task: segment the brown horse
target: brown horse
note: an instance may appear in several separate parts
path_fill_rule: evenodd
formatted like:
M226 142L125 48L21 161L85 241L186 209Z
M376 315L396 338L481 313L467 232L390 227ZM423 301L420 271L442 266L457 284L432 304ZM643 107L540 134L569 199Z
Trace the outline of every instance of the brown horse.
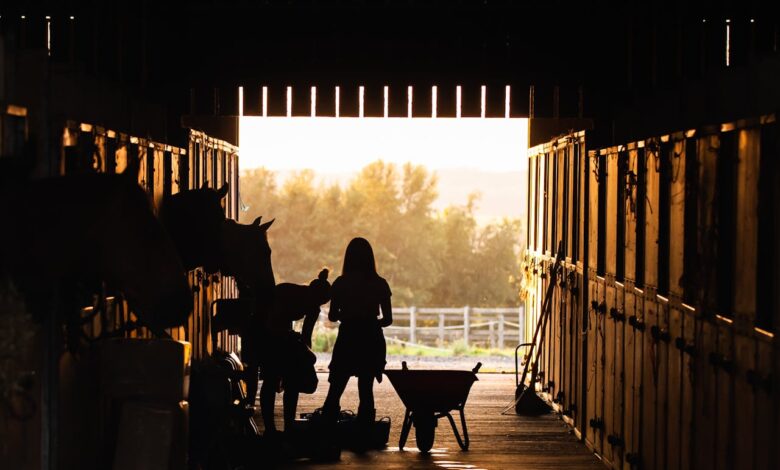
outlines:
M261 300L259 307L272 305L275 283L271 259L271 250L267 237L267 230L273 224L273 220L262 224L259 216L252 224L246 225L227 219L222 225L221 230L219 267L222 274L235 277L238 284L245 290L251 291L252 295Z
M140 321L155 332L185 324L191 309L191 295L182 264L170 238L152 212L146 195L130 175L79 174L32 181L13 185L5 184L0 189L0 217L4 227L0 234L0 272L9 277L35 302L50 293L52 286L72 285L74 281L92 286L105 282L108 287L122 292Z
M160 211L160 220L170 235L178 251L185 269L190 270L202 266L207 272L212 273L218 271L219 259L218 250L222 224L226 220L222 201L227 194L229 188L227 182L218 190L205 187L198 189L183 191L165 198Z

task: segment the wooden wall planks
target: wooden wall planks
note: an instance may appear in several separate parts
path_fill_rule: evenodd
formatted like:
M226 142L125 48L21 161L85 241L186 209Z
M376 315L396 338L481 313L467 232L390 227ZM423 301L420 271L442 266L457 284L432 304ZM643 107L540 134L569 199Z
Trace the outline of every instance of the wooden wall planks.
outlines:
M759 328L757 297L760 223L778 215L760 213L760 156L776 154L777 148L762 149L776 132L776 118L772 115L670 134L608 148L588 148L584 131L530 149L529 226L536 230L537 241L529 241L528 266L548 265L558 239L567 240L567 252L566 281L558 290L548 333L556 339L543 344L549 398L584 440L611 468L771 468L779 462L775 435L780 426L777 388L769 388L769 378L777 374L778 346L771 331ZM529 324L526 331L532 331L543 287L542 270L529 269L526 285ZM732 216L736 227L732 245L721 227ZM719 289L728 278L733 296L730 309ZM729 264L717 259L718 252L734 255L734 272L723 271ZM733 157L733 190L719 191L732 176L724 173Z
M123 172L131 159L137 159L139 164L138 177L139 185L147 192L154 211L158 211L164 196L191 188L199 188L205 183L210 187L217 187L230 180L235 187L238 182L238 149L222 140L214 139L199 131L191 131L187 150L109 130L98 126L75 123L68 121L66 133L69 137L63 141L62 169L76 171ZM216 275L207 275L199 269L188 273L188 278L193 289L193 312L185 326L168 331L174 339L191 342L193 358L200 358L212 351L214 342L210 334L210 306L213 299L234 297L238 294L233 279ZM110 308L114 317L109 323L117 327L134 317L120 302L111 302ZM226 215L237 220L238 190L233 186L226 202ZM237 340L222 332L217 340L218 347L230 350L236 350ZM96 318L85 333L94 337L100 333L100 324ZM81 168L66 160L75 158L91 162L89 168ZM149 332L144 328L130 332L130 337L149 337Z

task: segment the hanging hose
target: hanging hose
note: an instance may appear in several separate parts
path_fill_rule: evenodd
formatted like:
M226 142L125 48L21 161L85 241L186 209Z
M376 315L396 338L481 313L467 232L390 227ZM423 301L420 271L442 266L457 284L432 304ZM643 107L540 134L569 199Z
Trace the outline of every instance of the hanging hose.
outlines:
M556 258L550 269L550 281L547 288L543 302L541 315L537 321L537 324L532 341L529 345L529 349L520 381L516 379L518 387L523 386L528 375L529 365L533 364L531 370L538 371L538 365L541 355L541 346L544 340L544 332L539 340L539 348L536 348L537 340L541 331L546 328L547 320L551 314L551 302L552 294L557 283L555 280L560 269L563 258L563 243L559 240ZM529 386L519 393L513 402L500 413L504 414L510 409L517 406L524 396L527 391L534 388L537 378L536 373L533 373L531 379Z

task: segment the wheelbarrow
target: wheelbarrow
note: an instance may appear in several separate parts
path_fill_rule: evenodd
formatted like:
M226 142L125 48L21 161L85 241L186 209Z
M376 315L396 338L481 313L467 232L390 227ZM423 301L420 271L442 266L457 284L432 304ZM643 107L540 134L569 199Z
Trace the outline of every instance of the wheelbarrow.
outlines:
M446 417L449 421L461 450L468 450L469 439L464 412L465 403L473 383L478 379L476 375L482 365L478 363L472 371L448 370L409 370L404 361L402 370L386 370L385 374L390 381L406 408L398 447L403 450L411 428L414 424L418 450L425 453L429 452L433 445L438 419ZM451 411L459 411L463 437L459 432Z

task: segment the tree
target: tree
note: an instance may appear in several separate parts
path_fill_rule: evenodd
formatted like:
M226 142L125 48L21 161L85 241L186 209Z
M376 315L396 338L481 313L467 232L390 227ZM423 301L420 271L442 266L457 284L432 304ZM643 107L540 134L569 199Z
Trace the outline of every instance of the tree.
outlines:
M274 173L264 168L257 168L259 169L250 170L241 175L240 182L240 200L246 207L246 212L240 213L240 221L243 223L249 223L259 216L263 216L268 220L274 217L274 213L278 207L276 178Z
M246 224L259 215L277 219L269 234L276 280L303 283L313 278L322 266L330 267L338 276L347 242L358 235L367 238L374 248L378 269L391 285L395 305L441 306L464 305L483 306L516 305L518 301L520 273L520 221L508 219L479 228L474 216L478 195L472 195L464 206L451 206L440 212L432 210L438 194L436 176L422 166L407 163L400 168L393 164L377 161L364 168L345 186L316 184L314 173L308 170L295 173L279 188L274 173L261 169L243 174L241 182L241 198L249 207L241 219Z

